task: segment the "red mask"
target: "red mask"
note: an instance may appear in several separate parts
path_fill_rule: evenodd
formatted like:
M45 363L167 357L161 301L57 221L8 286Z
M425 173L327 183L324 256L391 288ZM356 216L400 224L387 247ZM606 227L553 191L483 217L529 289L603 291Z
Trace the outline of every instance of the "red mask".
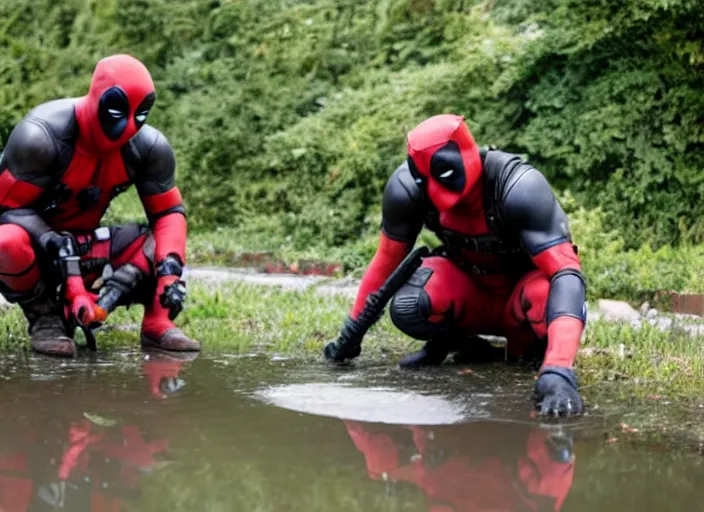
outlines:
M80 99L76 106L76 114L80 130L80 140L87 149L99 152L108 152L117 150L136 134L144 123L155 100L155 89L149 71L140 61L128 55L113 55L98 62L94 71L88 95Z
M462 116L445 114L432 117L419 124L408 136L408 163L417 182L427 187L428 197L439 211L446 211L457 205L461 200L469 197L481 177L482 167L479 150Z

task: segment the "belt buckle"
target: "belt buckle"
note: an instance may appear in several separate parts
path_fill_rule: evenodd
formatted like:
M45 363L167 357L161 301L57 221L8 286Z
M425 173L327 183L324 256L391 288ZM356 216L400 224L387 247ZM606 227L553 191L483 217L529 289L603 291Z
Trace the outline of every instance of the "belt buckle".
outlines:
M94 236L96 241L105 241L110 240L111 236L110 229L109 227L98 227L94 232Z

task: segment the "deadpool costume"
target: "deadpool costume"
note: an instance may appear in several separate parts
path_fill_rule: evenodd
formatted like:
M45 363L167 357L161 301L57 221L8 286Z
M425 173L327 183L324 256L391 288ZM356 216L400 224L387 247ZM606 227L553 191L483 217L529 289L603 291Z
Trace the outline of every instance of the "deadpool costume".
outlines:
M569 435L553 434L536 427L529 429L522 426L487 423L431 428L415 426L405 427L366 424L345 420L345 426L355 446L364 456L369 478L393 483L406 482L416 485L426 496L429 512L465 512L491 510L514 511L560 511L571 489L574 472L573 442Z
M102 322L114 306L139 303L146 305L141 334L141 345L171 351L199 351L199 343L186 337L172 322L182 307L186 291L181 276L185 258L187 225L181 195L175 183L175 161L173 151L163 134L145 123L155 100L155 88L148 70L139 60L127 55L114 55L97 63L87 97L50 101L33 109L13 130L0 157L0 292L10 301L20 304L28 321L32 349L50 355L73 356L77 350L72 338L74 324L89 325ZM149 220L149 226L133 224L116 227L98 227L111 200L134 184ZM101 298L90 292L101 290Z
M413 367L441 363L450 352L484 353L481 339L471 335L499 335L507 337L507 353L511 359L538 357L543 360L535 390L535 399L543 414L577 414L583 410L573 366L586 318L585 283L576 249L572 244L567 218L543 175L519 157L497 150L479 150L462 116L441 115L425 120L408 135L408 158L390 177L383 194L381 244L363 277L355 304L337 339L325 347L327 359L340 362L358 356L365 325L369 324L367 301L385 282L411 250L423 226L433 231L444 244L422 263L394 296L389 309L392 321L405 334L427 342L421 351L402 360L402 366Z

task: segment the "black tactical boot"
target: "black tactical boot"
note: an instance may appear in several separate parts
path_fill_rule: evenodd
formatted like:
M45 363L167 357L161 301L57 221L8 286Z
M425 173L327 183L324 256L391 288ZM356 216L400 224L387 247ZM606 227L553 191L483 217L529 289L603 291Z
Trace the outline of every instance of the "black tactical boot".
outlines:
M450 351L451 347L449 343L437 341L427 341L421 350L403 357L399 363L400 367L406 369L415 369L427 366L436 366L443 363Z

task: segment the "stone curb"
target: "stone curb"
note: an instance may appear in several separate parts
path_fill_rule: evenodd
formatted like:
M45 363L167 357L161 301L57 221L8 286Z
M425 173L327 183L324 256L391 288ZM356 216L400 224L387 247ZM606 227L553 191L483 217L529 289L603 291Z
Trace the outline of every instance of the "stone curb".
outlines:
M302 292L311 289L322 295L331 296L342 296L352 300L356 297L359 280L348 278L337 279L323 276L265 273L246 268L198 267L192 268L186 267L183 279L208 282L215 285L230 282L239 282L263 286L275 286L287 290ZM648 303L643 304L638 312L628 302L602 299L597 301L596 308L588 310L588 323L600 320L629 324L637 329L649 325L663 332L677 330L690 336L704 336L704 318L690 314L664 314L653 308L650 308ZM6 299L0 295L0 308L11 307Z

